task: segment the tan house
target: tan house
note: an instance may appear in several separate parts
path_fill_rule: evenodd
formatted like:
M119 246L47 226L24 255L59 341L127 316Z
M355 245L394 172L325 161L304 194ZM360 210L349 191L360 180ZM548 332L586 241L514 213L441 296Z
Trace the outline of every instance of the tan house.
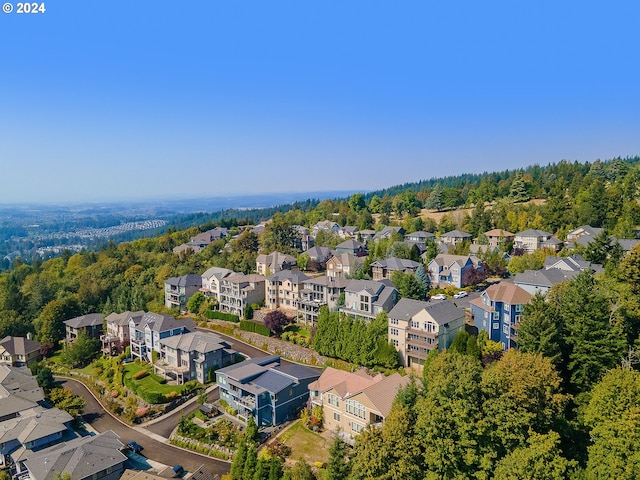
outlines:
M2 363L17 367L28 366L41 360L41 356L40 350L41 346L40 342L31 340L29 333L27 338L8 336L0 340L0 363Z
M318 405L323 407L325 429L338 432L344 440L353 443L353 438L369 425L381 425L390 412L394 400L399 390L408 384L410 380L409 376L402 377L397 372L387 377L381 374L372 377L363 370L352 373L327 367L316 381L309 384L310 397L312 405Z
M489 247L496 248L500 248L514 241L516 235L506 230L498 229L493 229L483 233L487 238Z
M326 262L326 270L327 276L334 278L339 277L345 278L352 277L362 266L364 262L364 258L358 257L351 253L341 253L335 255Z
M202 274L202 286L199 290L206 296L219 301L222 282L222 279L232 274L236 274L232 270L219 267L211 267Z
M261 254L256 257L256 270L259 275L268 275L284 270L290 270L295 267L297 267L297 263L296 258L291 255L284 254L276 251L270 254Z
M325 306L331 311L337 308L342 293L344 292L349 280L341 277L328 277L327 275L309 279L305 281L304 287L300 292L300 297L298 301L298 316L307 324L314 325L317 321L320 307Z
M548 248L558 252L561 249L563 242L555 238L553 238L551 233L540 230L533 229L529 229L524 231L517 233L514 240L514 247L521 249L526 253L530 253L543 248Z
M448 301L434 301L426 302L406 298L402 298L389 313L388 317L389 331L389 342L395 346L399 353L401 365L407 367L413 368L421 374L426 357L431 350L448 348L458 332L465 328L465 311Z
M145 313L144 311L133 312L127 311L122 313L111 313L106 318L106 334L100 336L102 350L105 354L112 355L119 355L130 343L130 337L129 320L133 318L139 321Z
M371 264L372 272L372 279L375 281L385 279L390 279L393 272L396 271L400 271L406 274L414 274L421 263L412 260L393 257L390 258L376 261Z
M273 310L279 308L291 310L297 309L298 301L300 297L300 292L303 288L304 282L312 278L299 271L283 270L266 278L265 285L265 306Z

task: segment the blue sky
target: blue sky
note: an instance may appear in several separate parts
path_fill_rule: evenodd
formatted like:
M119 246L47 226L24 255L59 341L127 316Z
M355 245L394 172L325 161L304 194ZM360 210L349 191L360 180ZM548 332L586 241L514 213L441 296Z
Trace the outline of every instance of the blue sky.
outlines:
M180 196L213 196L267 192L372 189L452 174L500 170L567 160L585 161L640 154L640 100L637 25L639 2L515 1L476 2L380 1L157 1L47 0L45 14L0 14L0 203L91 201Z

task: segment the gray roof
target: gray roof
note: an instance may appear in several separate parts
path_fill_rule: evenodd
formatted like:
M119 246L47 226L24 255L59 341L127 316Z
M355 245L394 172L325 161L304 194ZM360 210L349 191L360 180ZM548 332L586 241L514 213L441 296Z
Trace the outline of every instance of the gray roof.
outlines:
M70 422L74 419L70 414L62 410L55 408L47 409L40 406L20 411L20 416L0 423L0 443L5 443L13 440L17 440L22 444L44 438L59 432L63 432L67 430L66 423Z
M384 283L371 280L351 280L346 287L346 291L353 292L367 291L371 295L380 293L385 287Z
M378 266L392 270L403 270L408 268L412 269L416 269L421 264L409 259L405 259L394 257L389 257L391 258L376 261L371 264L373 266Z
M349 280L343 277L329 277L323 274L323 276L312 278L310 278L303 283L307 284L311 284L341 288L345 288L349 281Z
M9 401L6 399L12 397L21 399L23 403L26 402L33 406L44 399L44 395L42 390L38 385L36 378L32 374L28 367L15 367L5 364L0 364L0 400L0 416L3 416L2 412L4 411L6 405ZM30 408L29 406L24 408Z
M93 313L74 318L64 321L64 324L73 328L82 328L86 327L102 325L103 323L103 315L100 313Z
M546 287L550 287L554 285L571 279L578 275L579 272L575 271L567 271L554 268L543 270L527 270L524 272L517 274L514 279L514 284L519 285L519 284Z
M263 372L253 380L253 384L263 388L272 393L277 393L296 383L293 379L287 376L280 374L273 370L268 370Z
M270 355L262 357L255 357L237 364L231 365L217 370L216 373L223 373L228 376L239 380L242 379L247 378L248 375L252 375L252 372L257 372L258 370L252 367L263 367L271 364L280 362L280 357L276 355Z
M119 465L123 465L127 458L120 450L123 446L117 434L110 430L94 436L80 438L54 445L29 456L25 463L29 471L32 480L51 480L55 472L68 472L74 480L83 480L110 467L115 467Z
M412 318L421 311L425 311L441 326L445 325L455 320L465 316L465 311L449 301L433 302L428 302L410 299L406 298L402 298L388 314L389 318L401 320L408 320Z
M456 238L472 238L472 234L456 229L442 234L440 238L449 238L447 237Z
M216 351L222 349L227 349L231 346L215 333L204 331L195 331L160 339L160 344L168 346L175 349L187 352L196 352L204 354Z
M290 363L271 368L274 370L297 379L298 380L312 378L318 378L321 372L316 369L306 366L298 364Z
M336 249L347 249L351 250L358 249L365 247L365 245L361 242L359 242L353 239L349 239L341 243L336 246Z
M40 342L35 341L22 337L18 337L8 336L0 340L0 346L4 347L7 352L12 355L25 355L34 352L39 351L41 346Z
M552 234L548 232L536 229L529 229L516 233L516 236L527 237L550 237Z
M336 253L331 248L322 246L315 246L303 252L306 254L312 259L318 259L325 260L330 258Z
M281 270L265 278L271 282L278 281L289 280L295 284L302 284L307 280L312 278L299 271Z
M145 312L143 311L139 311L133 312L128 311L121 313L113 313L109 314L106 318L106 322L109 324L113 324L117 325L124 326L128 325L130 318L133 318L139 320L144 316Z
M148 326L153 331L159 332L177 329L181 327L185 328L189 331L193 331L195 328L195 323L191 318L187 318L180 320L175 319L173 316L149 312L144 314L138 323L136 323L136 329L140 331L144 330Z
M189 274L178 277L172 277L164 281L165 284L174 285L180 287L184 287L193 286L202 287L202 278L200 275L192 274Z
M202 274L200 278L205 278L207 279L212 277L223 278L230 274L235 273L234 271L226 268L216 267L211 267Z

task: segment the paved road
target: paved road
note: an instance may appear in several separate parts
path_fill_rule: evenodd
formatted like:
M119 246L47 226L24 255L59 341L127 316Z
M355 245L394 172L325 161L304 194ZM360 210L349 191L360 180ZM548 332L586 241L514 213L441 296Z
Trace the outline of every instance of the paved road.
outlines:
M143 454L147 458L166 465L180 464L188 471L194 471L200 466L204 464L209 472L220 475L228 472L230 468L230 463L210 458L177 448L159 441L138 430L125 425L105 411L96 399L82 383L69 379L61 379L63 386L71 390L76 394L81 396L88 402L85 408L84 421L100 433L111 429L119 435L124 444L133 439L144 447ZM190 406L197 409L197 402ZM174 416L173 427L177 421Z

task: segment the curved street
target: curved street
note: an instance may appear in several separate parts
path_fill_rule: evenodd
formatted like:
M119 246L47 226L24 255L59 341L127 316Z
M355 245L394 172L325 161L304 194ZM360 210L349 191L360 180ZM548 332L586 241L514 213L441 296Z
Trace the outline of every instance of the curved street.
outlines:
M194 471L203 464L210 473L221 475L228 472L230 468L230 464L226 462L201 455L175 447L160 440L159 435L163 436L161 432L171 432L180 418L179 409L160 421L151 425L153 429L149 428L155 435L144 433L145 428L134 428L124 424L109 414L83 384L74 379L56 379L62 382L62 386L69 389L86 400L87 404L83 418L85 422L98 432L112 430L119 435L122 442L126 444L129 440L134 440L144 447L142 454L147 458L165 465L181 464L187 471ZM197 401L186 406L192 411L198 407Z

